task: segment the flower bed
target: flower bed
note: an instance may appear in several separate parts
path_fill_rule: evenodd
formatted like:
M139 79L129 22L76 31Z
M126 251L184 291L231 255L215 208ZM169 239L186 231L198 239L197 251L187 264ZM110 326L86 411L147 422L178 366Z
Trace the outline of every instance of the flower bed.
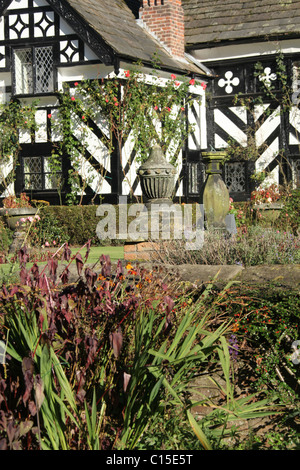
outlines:
M204 289L181 283L175 278L163 276L159 269L149 271L129 264L124 268L119 261L113 271L109 256L100 257L101 271L99 275L87 264L90 248L89 242L72 257L68 244L63 247L65 270L58 276L56 259L53 254L44 267L27 268L28 254L24 248L19 254L21 280L13 285L3 285L0 294L0 338L6 349L5 363L0 372L0 447L4 449L66 449L70 450L105 449L151 449L152 429L168 429L172 420L183 423L187 434L181 444L192 449L211 449L226 445L220 441L220 431L224 438L233 432L227 428L227 422L236 419L268 416L274 412L271 395L265 399L235 395L230 359L232 349L237 347L232 334L238 335L236 324L231 322L234 315L225 305L236 306L236 296L229 290L218 291L212 284ZM202 422L197 421L188 397L189 382L199 375L211 373L212 368L225 379L226 387L222 389L218 403L218 417L209 399L205 402L211 411ZM70 282L69 269L72 262L77 266L78 282ZM245 299L240 296L239 305L245 305Z

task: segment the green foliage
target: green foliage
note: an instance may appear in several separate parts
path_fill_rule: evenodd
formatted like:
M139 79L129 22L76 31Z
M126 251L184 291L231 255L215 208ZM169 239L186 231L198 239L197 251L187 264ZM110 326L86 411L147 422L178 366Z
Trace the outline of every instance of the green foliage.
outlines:
M49 246L60 246L65 242L69 241L69 236L65 225L61 224L59 219L55 215L54 211L49 207L40 210L40 215L34 219L34 223L31 225L29 220L30 227L28 233L28 240L30 245L34 247Z
M59 119L53 119L53 123L63 135L63 141L57 144L54 156L61 156L68 154L71 158L72 167L69 171L69 183L70 187L69 202L74 203L77 195L81 196L80 203L86 186L96 177L92 172L92 167L98 174L98 184L100 189L107 175L103 161L96 163L86 154L86 144L89 137L89 130L93 128L97 122L101 121L103 130L101 138L109 153L115 151L119 154L120 164L127 180L121 156L124 142L130 137L137 153L135 161L142 162L149 156L149 148L155 143L160 143L164 153L171 155L171 163L176 164L178 154L193 126L186 122L185 111L196 99L189 92L190 85L195 83L195 80L177 80L173 73L169 79L160 78L155 72L150 78L138 69L126 72L121 76L114 76L99 80L84 80L79 83L75 81L74 88L66 85L64 91L60 96ZM92 166L82 162L83 155Z
M91 240L97 244L96 228L98 221L96 214L97 206L79 206L49 206L42 208L39 212L41 219L36 226L37 232L34 236L39 245L44 245L47 240L51 246L55 240L56 246L66 241L73 245L79 246L85 244L87 240Z
M284 220L292 230L295 235L298 233L300 225L300 188L292 190L286 199L284 203L284 207L282 217Z
M7 189L12 182L13 184L15 177L15 173L18 162L18 156L20 148L19 139L19 133L23 131L32 131L36 130L35 114L36 112L37 101L35 101L29 106L23 106L18 100L14 100L0 105L0 132L1 136L0 143L0 183ZM7 176L6 173L7 165L11 165L12 169Z
M204 234L204 244L199 250L195 251L185 249L185 243L180 240L173 240L161 245L161 252L160 250L161 261L165 263L176 264L188 263L193 264L222 265L234 265L236 264L245 266L285 264L299 264L300 243L299 234L295 235L290 232L284 231L271 227L264 227L257 224L249 227L245 226L241 226L241 230L236 235L232 236L214 231L206 231Z
M88 260L90 244L86 243L85 257L78 252L71 258L68 245L64 246L63 257L69 266L74 259L80 279L78 283L69 284L68 266L57 279L57 263L54 254L42 270L35 265L30 270L26 268L27 254L25 248L20 253L20 282L12 286L3 285L0 294L0 337L5 343L9 358L4 374L0 370L0 447L16 446L20 448L64 450L131 449L138 448L142 436L168 415L185 414L202 448L206 449L217 448L221 438L219 427L210 426L208 417L205 427L193 417L191 411L195 403L187 401L189 383L200 371L204 372L219 359L226 383L223 393L226 399L217 406L223 414L218 425L224 428L229 419L250 418L272 413L273 408L251 397L240 399L234 397L228 348L224 335L228 332L229 324L214 318L215 300L210 295L212 284L200 295L186 290L186 286L175 281L163 282L159 274L126 266L127 276L119 262L116 272L112 274L110 258L103 256L99 260L102 267L100 276L89 268L84 269L84 262ZM14 432L5 419L8 413L15 425ZM214 405L208 400L207 404L214 415ZM8 372L10 388L6 386ZM210 434L210 439L206 435L206 429Z
M235 217L236 226L240 228L245 227L246 227L246 225L249 220L249 204L245 203L238 203L234 202L232 198L230 198L229 210L228 212L229 214L233 214Z
M6 256L8 252L9 246L11 245L12 241L12 233L5 223L1 217L0 220L0 263L5 262Z
M300 414L300 409L297 403L297 397L299 385L299 366L290 360L293 352L292 343L300 338L300 305L299 292L295 290L288 291L274 286L268 288L255 286L251 287L237 286L223 297L223 302L219 308L223 310L226 305L226 316L233 319L233 331L237 338L238 355L241 359L244 355L246 361L250 360L257 391L266 387L270 390L279 394L281 403L292 405L291 413ZM251 358L246 355L251 352Z

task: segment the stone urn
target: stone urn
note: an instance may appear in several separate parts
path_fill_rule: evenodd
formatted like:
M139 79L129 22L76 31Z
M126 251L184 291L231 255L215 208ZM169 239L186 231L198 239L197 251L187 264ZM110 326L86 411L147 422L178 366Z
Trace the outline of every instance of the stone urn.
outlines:
M261 216L264 221L271 222L271 223L276 221L279 217L283 208L283 204L278 202L273 202L275 203L267 203L255 204L253 208L254 214L255 214L257 219Z
M11 230L15 230L18 226L20 228L22 224L21 224L20 220L23 218L25 219L30 216L34 216L37 212L37 208L31 207L21 207L17 208L1 208L0 211L0 216L4 216L7 224Z
M224 163L226 152L218 151L214 151L210 152L206 152L202 153L203 161L206 166L206 175L207 175L203 191L203 202L205 217L206 215L207 228L226 230L226 222L225 220L229 210L229 192L222 178L222 166Z
M172 194L174 187L174 179L176 172L176 170L173 165L167 162L159 145L155 145L151 150L150 155L146 162L139 167L138 174L140 178L142 191L145 201L146 206L153 203L160 204L172 204Z
M9 248L9 253L14 253L18 251L22 246L24 242L26 235L25 225L21 221L23 218L26 219L31 216L34 216L37 212L37 208L31 207L22 207L18 208L0 208L0 216L4 216L6 222L8 226L13 232L13 240L11 245Z

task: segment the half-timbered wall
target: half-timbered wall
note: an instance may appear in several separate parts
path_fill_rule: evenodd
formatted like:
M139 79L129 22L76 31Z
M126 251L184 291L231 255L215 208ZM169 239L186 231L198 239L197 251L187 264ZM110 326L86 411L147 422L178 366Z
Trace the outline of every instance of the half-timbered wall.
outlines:
M67 21L68 15L64 18L53 10L49 2L42 0L14 0L0 20L0 67L1 103L13 98L17 98L27 103L33 98L38 98L39 102L36 117L38 131L33 135L28 132L20 134L21 151L15 186L17 192L26 191L35 197L57 201L57 189L50 173L48 160L53 148L53 144L62 139L52 121L58 114L58 101L55 91L61 90L65 82L71 84L83 78L104 77L114 70L112 66L105 66L89 45L82 40ZM111 194L111 186L99 175L98 168L101 164L108 174L111 170L107 150L101 142L101 131L98 125L94 123L95 133L87 139L87 153L91 154L94 167L85 160L81 162L81 173L88 171L93 174L91 187ZM65 155L62 162L61 173L66 182L70 166L70 157ZM79 124L75 117L72 123L74 135L80 137L82 123Z
M270 182L282 183L284 177L293 180L295 185L299 179L299 142L298 134L300 119L298 105L292 106L291 112L286 112L282 102L282 85L278 75L275 53L272 57L257 56L246 59L212 62L208 64L217 76L209 85L208 90L209 97L207 109L208 141L208 148L218 150L238 146L245 150L241 152L242 158L231 156L231 160L224 166L224 178L232 197L236 200L243 200L248 198L255 185L254 181L251 177L255 172L266 171ZM288 55L284 60L286 69L287 89L294 87L298 88L292 73L295 62L295 57ZM271 98L264 90L263 80L267 86L271 86L275 97ZM257 76L257 66L258 62L262 64L262 74ZM292 93L288 96L292 104Z
M3 103L14 97L28 103L34 98L38 98L39 102L36 120L39 126L35 135L25 132L20 135L21 151L15 186L15 192L19 193L25 190L31 197L48 200L53 203L58 203L57 179L51 177L48 161L55 143L62 139L59 129L52 123L58 115L59 104L55 91L63 89L64 82L69 84L71 93L75 83L83 79L105 78L116 72L115 64L102 43L98 44L61 2L50 0L13 0L0 20L0 98ZM80 177L89 183L84 189L85 200L89 201L97 194L103 196L108 200L117 202L120 195L128 195L132 188L135 195L141 195L141 190L137 176L137 148L130 135L124 144L120 158L117 147L111 156L105 144L110 133L99 112L95 122L84 123L79 116L72 115L71 126L74 137L80 142L85 144L84 155L76 155L76 162ZM178 160L176 184L176 195L180 197L198 197L203 175L203 169L199 163L199 150L206 147L206 135L200 122L205 120L205 106L203 98L202 104L193 106L188 112L191 120L195 125L194 131L184 149L177 150L176 145L171 150L178 152ZM66 183L74 155L64 155L59 173L60 179ZM193 92L204 95L202 87L195 88ZM63 197L68 189L66 184L60 192ZM122 75L120 63L118 72ZM2 198L7 193L2 191Z

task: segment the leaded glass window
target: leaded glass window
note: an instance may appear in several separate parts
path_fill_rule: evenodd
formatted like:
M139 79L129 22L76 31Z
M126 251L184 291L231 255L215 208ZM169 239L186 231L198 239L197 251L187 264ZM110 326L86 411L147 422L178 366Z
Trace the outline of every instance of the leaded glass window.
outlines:
M37 156L32 157L23 157L24 179L24 190L56 190L61 187L62 179L62 171L61 167L55 162L55 168L53 167L51 157Z
M235 192L237 193L246 191L246 181L245 162L231 162L225 164L225 182L229 192Z
M54 91L53 58L53 50L52 46L45 46L43 47L34 47L14 49L13 53L14 73L14 94L25 94L46 93Z
M298 159L292 161L292 177L293 185L296 189L296 187L300 187L300 159Z
M199 163L192 162L194 163L188 163L188 183L189 187L188 188L189 194L198 194L199 192L199 177L198 173L199 167Z

